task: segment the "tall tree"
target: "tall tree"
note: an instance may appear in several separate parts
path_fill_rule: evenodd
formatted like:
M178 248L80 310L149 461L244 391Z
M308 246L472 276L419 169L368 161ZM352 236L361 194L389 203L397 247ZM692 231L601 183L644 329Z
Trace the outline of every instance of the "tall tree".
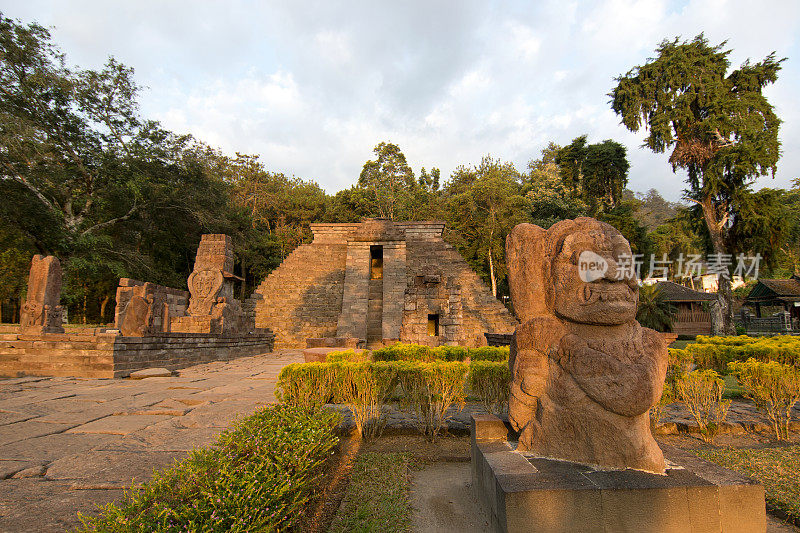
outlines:
M775 172L780 153L778 134L780 121L762 92L765 86L776 81L783 60L778 60L773 52L760 62L751 65L749 61L730 73L729 50L723 50L725 43L712 47L701 33L691 41L665 40L657 47L657 57L617 78L618 83L610 95L612 108L622 119L622 123L631 131L647 128L646 146L658 154L672 148L670 162L675 172L679 168L687 171L688 198L700 207L715 254L729 254L726 238L730 217L756 177ZM734 333L730 277L720 274L718 297L723 317L722 332Z
M372 193L379 216L391 219L402 219L406 214L407 208L410 204L409 199L410 193L417 185L413 172L406 160L405 156L397 145L391 143L381 142L373 149L377 159L367 161L364 165L358 180L358 186Z
M611 140L587 145L587 136L583 135L575 139L568 145L558 150L555 154L554 162L558 165L561 178L574 194L582 199L588 206L589 214L593 215L617 207L623 199L623 192L626 186L629 167L625 147L619 143Z
M504 248L506 236L516 224L529 221L529 203L523 192L521 176L511 163L503 163L488 156L475 168L458 167L444 189L443 212L455 244L468 261L489 280L492 292L496 297L498 290L498 280L506 276Z
M80 70L68 68L63 54L53 45L49 31L35 24L25 25L0 15L0 197L0 221L14 228L39 252L59 255L65 267L64 300L80 312L96 305L96 314L106 308L118 277L134 277L171 285L184 285L200 233L226 231L230 227L227 185L210 173L204 155L207 148L188 136L175 135L138 116L137 90L132 70L111 58L101 70Z
M587 215L588 209L581 196L573 191L568 183L563 180L556 159L561 147L551 142L542 151L541 158L528 162L528 173L524 178L524 186L525 196L530 206L530 217L532 222L546 229L561 220L574 218Z
M636 215L638 220L651 232L664 223L678 214L681 204L665 200L656 189L652 188L645 193L636 193L634 197L638 202L638 207Z

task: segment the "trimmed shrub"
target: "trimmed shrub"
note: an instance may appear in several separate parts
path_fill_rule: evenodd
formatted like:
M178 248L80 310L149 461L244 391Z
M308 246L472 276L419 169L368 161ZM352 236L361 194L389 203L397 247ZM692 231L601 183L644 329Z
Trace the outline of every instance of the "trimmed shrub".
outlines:
M122 502L106 504L98 517L81 516L83 532L250 531L286 531L299 527L324 475L326 463L338 441L333 432L340 419L339 414L328 410L313 411L285 405L271 405L242 420L220 435L215 444L210 447L193 451L188 458L161 473L157 473L141 488L126 495Z
M314 410L319 409L330 400L333 395L333 376L328 363L293 363L282 368L279 374L275 392L276 398L281 402L288 405Z
M446 422L446 411L455 404L459 410L463 408L466 398L464 383L469 366L462 362L446 362L438 361L427 363L404 361L395 363L398 380L404 392L400 402L403 407L414 412L418 429L431 440L435 441Z
M382 362L346 362L331 364L336 399L348 406L352 413L358 434L367 437L379 436L385 424L382 417L382 411L388 397L397 385L397 371L394 363Z
M432 350L436 359L446 361L463 361L468 357L469 349L461 346L440 346Z
M691 357L685 350L679 349L668 349L669 357L667 371L663 391L658 403L650 409L651 429L655 429L660 422L663 413L663 409L668 405L677 401L677 382L693 369L693 361Z
M500 362L472 360L469 367L468 384L471 393L478 397L480 402L488 412L500 415L508 410L508 401L510 390L511 373L508 363L504 361Z
M777 440L788 440L789 424L792 414L792 409L800 397L800 372L797 368L774 361L764 363L752 358L744 362L731 362L728 366L732 374L736 375L737 379L744 390L744 395L753 400L757 408L765 412L772 423Z
M497 362L502 361L508 361L510 354L510 347L506 346L497 347L485 346L487 347L474 348L470 348L468 352L469 356L472 361L480 360L487 361L493 361Z
M510 347L491 347L469 348L458 346L440 346L435 348L414 344L396 343L390 346L378 349L372 352L372 360L377 361L406 361L429 362L438 360L445 361L463 361L468 358L472 360L501 361L507 361L510 353Z
M431 347L421 345L400 343L399 342L389 346L381 348L372 352L372 357L373 361L421 361L426 362L436 360Z
M750 358L764 362L775 361L800 368L800 338L791 336L753 337L743 336L697 336L697 343L689 344L685 349L693 358L699 368L712 369L721 373L728 373L728 363L736 361L745 361Z
M326 362L330 363L335 362L362 362L370 360L370 352L365 350L358 353L353 349L329 352L326 356Z
M724 382L714 370L696 370L677 378L675 389L678 397L686 406L700 427L701 435L704 441L711 443L719 432L721 423L725 420L731 400L723 400Z

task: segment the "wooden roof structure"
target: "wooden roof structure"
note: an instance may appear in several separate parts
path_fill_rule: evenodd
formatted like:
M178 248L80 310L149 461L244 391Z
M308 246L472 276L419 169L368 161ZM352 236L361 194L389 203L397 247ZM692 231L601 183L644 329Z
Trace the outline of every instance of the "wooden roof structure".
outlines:
M694 302L713 301L717 298L715 294L696 291L682 285L669 281L662 281L655 284L657 290L664 294L665 300L672 303L685 302Z
M794 275L788 279L760 279L747 296L745 300L746 303L752 303L767 304L772 303L779 305L790 304L796 302L800 302L800 277Z

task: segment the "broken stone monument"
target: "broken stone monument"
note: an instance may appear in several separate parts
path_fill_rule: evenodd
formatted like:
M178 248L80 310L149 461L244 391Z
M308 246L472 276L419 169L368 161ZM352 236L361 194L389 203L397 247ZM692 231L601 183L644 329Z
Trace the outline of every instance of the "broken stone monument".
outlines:
M614 227L591 218L560 221L547 230L531 224L517 225L505 241L512 302L520 323L514 332L509 363L512 374L508 424L496 416L473 416L471 450L472 486L491 514L493 524L497 530L543 533L629 531L764 532L766 524L763 487L757 482L701 460L681 450L665 447L664 453L650 433L649 410L661 397L668 357L663 336L637 323L638 283L629 244Z
M60 295L62 284L62 272L59 260L53 256L35 255L32 260L30 269L26 302L22 307L20 319L20 332L24 334L64 333L62 321L62 309L60 305Z
M115 325L123 336L140 337L161 334L170 332L170 317L181 316L185 315L188 306L189 292L147 282L121 277L116 296Z
M186 316L172 317L170 321L171 332L220 334L233 335L240 333L244 327L244 316L240 302L233 297L233 283L238 277L233 274L234 258L232 239L225 234L204 234L201 238L193 271L188 280L190 298Z
M516 329L513 356L510 362L513 376L509 413L510 422L520 434L519 448L550 457L611 468L631 468L660 473L664 471L664 456L650 433L649 409L658 402L662 392L668 357L663 337L653 330L641 327L635 319L638 300L638 284L634 268L624 268L632 259L631 247L621 234L610 225L587 218L559 222L546 231L534 225L522 224L513 229L507 240L507 256L511 295L521 323Z

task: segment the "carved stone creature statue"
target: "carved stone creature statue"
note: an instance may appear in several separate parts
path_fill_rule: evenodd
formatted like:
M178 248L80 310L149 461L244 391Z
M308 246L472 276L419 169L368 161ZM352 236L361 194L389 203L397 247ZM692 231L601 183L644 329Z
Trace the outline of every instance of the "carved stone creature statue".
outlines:
M519 433L519 449L550 457L615 469L631 468L663 474L665 465L662 453L650 432L648 411L661 397L668 357L665 342L659 333L641 326L635 319L638 300L638 285L629 244L614 227L591 218L560 221L546 231L536 225L520 224L507 237L506 250L512 301L521 324L516 328L510 361L513 378L508 414L512 425Z
M62 322L63 308L59 305L62 282L62 272L59 260L53 256L47 256L35 255L32 260L30 269L26 301L21 310L20 325L20 331L25 334L64 333Z

